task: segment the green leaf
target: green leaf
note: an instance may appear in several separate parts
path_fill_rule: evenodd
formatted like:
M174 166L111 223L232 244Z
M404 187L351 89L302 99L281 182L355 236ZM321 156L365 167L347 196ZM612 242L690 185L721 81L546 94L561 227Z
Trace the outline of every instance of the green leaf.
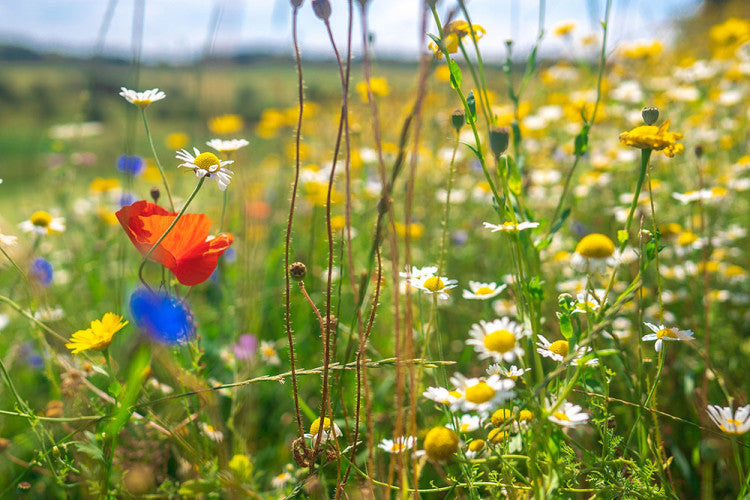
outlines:
M441 44L440 38L430 33L426 34L435 42L440 48Z
M151 355L150 351L145 344L140 346L131 359L128 369L128 378L121 392L121 396L118 398L120 405L116 412L114 417L107 427L106 434L111 437L116 436L129 420L133 410L133 406L142 388L147 372L146 368L149 364Z
M477 159L481 160L482 158L482 156L478 150L472 145L468 143L461 141L460 142L460 143L468 147L474 153L477 158Z
M574 332L570 316L568 313L562 313L558 312L557 315L559 322L561 332L564 337L569 340L574 336Z
M467 114L466 119L467 119L467 124L475 123L476 119L476 104L474 95L473 90L470 90L466 100L469 113Z
M451 60L449 65L450 75L450 82L451 88L455 89L459 89L461 85L462 81L462 73L460 68L458 64L455 60Z
M110 383L107 390L110 395L114 397L118 397L122 389L122 385L117 381L115 380Z

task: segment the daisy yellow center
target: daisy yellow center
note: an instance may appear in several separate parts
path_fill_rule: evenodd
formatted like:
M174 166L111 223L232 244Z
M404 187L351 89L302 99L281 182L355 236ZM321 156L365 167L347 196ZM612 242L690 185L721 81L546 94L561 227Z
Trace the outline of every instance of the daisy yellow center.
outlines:
M317 435L320 430L320 418L316 418L312 423L310 429L310 434ZM330 419L327 416L324 420L324 430L330 429L331 423Z
M585 236L577 245L575 251L582 256L588 258L595 258L600 259L610 257L615 251L615 246L612 240L608 237L602 234L596 233Z
M37 211L31 215L30 220L33 225L41 227L47 227L51 223L52 219L51 215L45 211Z
M456 390L451 390L453 391L449 391L449 395L455 398L460 398L461 396L461 394ZM447 404L447 401L446 402Z
M205 429L207 433L211 433L215 432L215 428L211 425L206 425L206 427Z
M405 449L405 445L402 443L393 443L393 444L391 447L391 451L394 452L399 452L404 450Z
M433 460L442 461L448 459L451 455L457 451L459 443L459 439L457 434L451 430L444 427L435 427L428 432L424 441L424 448L427 455Z
M698 236L696 234L689 231L687 231L680 234L677 241L680 246L685 246L689 245L697 240Z
M263 353L268 357L274 356L276 353L276 352L273 348L269 347L267 347L263 349Z
M531 411L527 410L521 410L519 414L519 420L522 421L531 421L533 418L533 414Z
M570 418L564 413L560 412L556 412L552 415L558 420L563 421L570 421Z
M443 289L445 286L444 282L437 276L433 276L425 280L423 284L424 288L425 288L433 292Z
M475 295L489 295L493 293L494 291L493 289L487 286L481 286L475 293Z
M148 107L151 103L152 101L149 99L135 99L132 101L134 105L140 108L144 108Z
M667 338L671 338L675 339L679 337L678 336L673 330L668 328L666 328L659 330L656 334L658 339Z
M495 390L483 381L480 382L466 389L465 394L466 400L475 404L481 404L490 401L495 395Z
M498 330L485 335L483 342L486 348L491 351L503 353L510 351L515 345L516 340L514 334L506 330Z
M548 348L548 350L554 353L564 357L568 355L569 349L569 343L563 340L559 340L552 343Z
M221 163L217 156L210 152L202 153L196 157L193 163L200 168L206 170L210 173L214 173L218 171L221 167Z
M480 439L476 439L471 442L468 446L469 450L476 453L477 452L481 451L485 446L485 441Z

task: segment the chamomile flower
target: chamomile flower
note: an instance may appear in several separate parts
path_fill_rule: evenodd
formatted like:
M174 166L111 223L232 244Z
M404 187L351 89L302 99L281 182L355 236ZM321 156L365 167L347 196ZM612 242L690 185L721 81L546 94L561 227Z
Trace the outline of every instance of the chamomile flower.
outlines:
M516 224L509 221L499 225L483 222L484 228L489 229L493 232L519 232L523 230L532 229L537 227L541 224L538 222L523 222Z
M666 328L662 323L658 326L651 323L645 322L644 324L653 332L642 337L641 341L655 341L655 351L660 352L663 346L663 341L677 341L690 340L694 339L694 333L690 330L680 330L675 327Z
M211 425L206 423L201 423L200 425L201 429L206 436L211 440L215 442L221 442L223 439L223 433L215 428Z
M438 403L445 404L452 404L461 398L461 394L456 390L452 390L442 387L429 387L422 395L426 398Z
M467 378L457 372L451 379L451 383L455 385L461 397L451 405L452 411L460 410L466 412L476 411L482 415L485 415L508 400L515 396L513 389L515 386L515 382L508 379L503 379L496 375L493 375L486 378Z
M456 287L458 282L457 280L453 280L433 274L424 274L419 277L411 277L409 280L409 284L413 287L430 294L438 294L439 299L447 299L451 296L445 291Z
M717 405L709 405L707 409L709 416L715 424L719 427L721 431L728 434L739 435L744 434L750 430L750 404L739 408L733 412L731 407L721 407Z
M399 436L395 440L387 439L383 439L378 445L378 447L388 453L397 454L402 453L414 447L417 441L417 438L413 436Z
M592 233L581 239L576 246L575 251L570 259L571 264L577 271L584 272L602 273L606 271L607 267L612 267L618 264L618 253L612 240L605 235L597 233Z
M481 421L480 417L475 415L466 414L462 415L458 423L458 428L456 428L452 421L448 426L449 428L461 433L469 433L479 429L481 425Z
M311 425L309 434L305 434L304 437L316 440L318 439L318 434L322 434L320 439L321 443L325 443L329 439L334 439L343 435L343 433L335 422L332 423L328 417L325 417L323 427L321 430L320 422L320 418L316 418Z
M195 156L192 155L184 149L177 152L176 158L184 162L177 167L185 167L193 169L197 177L214 177L218 185L220 190L224 191L230 183L233 172L224 167L234 162L230 160L221 160L214 154L209 152L201 153L197 148L193 148Z
M279 489L284 488L285 485L293 481L293 477L289 472L285 471L275 476L272 480L271 484L274 489Z
M424 448L425 452L430 459L440 462L444 461L451 457L458 449L459 443L459 437L454 431L440 425L429 430L424 440Z
M463 298L471 300L487 300L495 297L507 288L507 285L503 284L498 286L495 282L488 283L472 281L469 281L470 290L463 290Z
M550 358L558 362L563 362L568 357L570 348L567 340L558 340L550 343L544 336L538 335L539 341L537 344L537 352L544 357ZM592 351L592 347L585 347L577 346L575 353L570 362L576 366L582 358ZM598 359L594 358L587 361L585 365L593 366L598 364Z
M407 268L405 272L399 273L400 277L408 280L413 279L417 279L421 278L425 276L430 276L435 274L438 270L437 266L428 266L421 268L416 267L412 265L411 269Z
M547 417L552 422L564 427L575 427L586 423L589 419L589 415L583 412L580 406L568 402L564 402L561 408L559 408Z
M487 375L498 375L505 378L508 378L515 381L517 379L522 376L527 372L531 370L531 368L519 368L515 365L512 365L508 368L507 368L497 363L490 365L487 369Z
M206 144L210 147L221 153L232 153L240 149L249 145L249 141L242 139L238 139L224 140L216 138L209 141L208 140Z
M496 362L504 361L511 362L524 354L524 350L519 346L519 339L528 336L528 332L519 324L506 318L502 318L490 322L482 321L478 324L473 324L470 333L471 337L466 343L474 346L474 350L479 354L480 359L492 358Z
M272 342L265 341L261 341L260 347L258 350L261 355L262 361L270 365L279 365L281 362L277 352Z
M165 98L166 94L162 91L156 88L142 92L139 92L121 87L121 91L119 94L129 102L142 109L147 108L151 103Z
M578 293L576 297L572 314L594 312L598 311L601 307L607 303L605 295L605 290L601 289L596 289L598 290L589 291L585 293Z
M471 460L476 458L483 454L486 450L486 442L481 439L473 439L467 446L467 450L465 451L465 455L467 459Z
M16 246L18 242L18 238L15 236L7 235L0 233L0 246L5 247L3 248L8 248Z
M37 211L32 214L29 220L21 222L18 227L25 232L32 232L38 235L45 235L65 232L66 227L65 222L65 218L59 217L52 217L47 211Z

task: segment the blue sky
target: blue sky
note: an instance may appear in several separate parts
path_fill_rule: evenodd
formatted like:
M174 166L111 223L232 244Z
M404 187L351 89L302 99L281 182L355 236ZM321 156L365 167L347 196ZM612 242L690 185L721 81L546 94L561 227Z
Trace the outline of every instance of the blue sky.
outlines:
M212 11L215 5L220 5L222 14L215 46L218 52L249 48L291 51L290 18L291 8L287 0L146 0L143 45L144 58L149 60L184 61L199 55L205 45ZM18 42L86 54L92 51L107 4L107 0L31 0L21 1L1 0L0 5L0 42ZM483 52L490 56L501 56L506 38L513 38L520 50L531 45L536 34L539 2L535 0L474 0L467 2L474 22L484 25L488 33L481 43ZM610 22L612 44L633 39L668 38L672 35L671 21L680 15L691 15L700 0L613 0L613 10ZM415 56L420 45L417 30L421 0L370 0L370 26L375 35L375 51L380 55ZM563 20L576 20L578 36L599 30L598 21L603 15L605 0L547 0L546 26L549 30ZM130 51L134 0L119 0L105 43L105 51L128 55ZM324 26L311 14L311 0L304 0L300 21L300 37L304 54L330 54ZM331 0L333 7L332 23L338 43L344 44L346 33L347 0ZM563 50L560 42L548 36L542 47L548 51ZM355 22L355 40L359 40L359 23ZM443 12L448 2L439 3Z

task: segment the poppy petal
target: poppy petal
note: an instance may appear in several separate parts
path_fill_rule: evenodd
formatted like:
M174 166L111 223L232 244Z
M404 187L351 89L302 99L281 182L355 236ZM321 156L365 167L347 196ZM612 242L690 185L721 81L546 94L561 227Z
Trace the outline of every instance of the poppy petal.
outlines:
M233 242L233 235L229 233L223 233L208 241L204 241L189 253L184 255L179 258L175 267L171 269L180 283L190 286L201 283L208 279L216 268L218 259Z

